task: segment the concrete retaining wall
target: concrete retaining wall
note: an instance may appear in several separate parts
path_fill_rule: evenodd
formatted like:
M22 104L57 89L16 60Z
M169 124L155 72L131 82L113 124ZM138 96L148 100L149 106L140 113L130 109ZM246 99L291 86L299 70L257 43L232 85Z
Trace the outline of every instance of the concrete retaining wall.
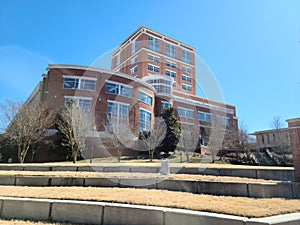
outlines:
M10 176L6 177L0 177L0 185L31 186L81 186L89 187L87 186L96 187L119 187L123 188L130 187L139 188L156 189L186 192L198 194L206 194L230 196L236 196L260 198L272 198L276 197L292 199L296 198L300 199L300 183L287 182L271 183L255 183L233 182L206 181L204 180L184 180L156 178L118 178L114 177L110 178L84 178L35 176Z
M243 217L196 211L158 207L121 204L97 202L81 201L37 199L23 198L16 198L2 197L0 200L0 217L8 219L14 218L23 219L27 219L43 221L67 222L89 224L114 225L112 224L125 225L129 224L134 225L180 225L184 224L195 225L213 225L217 224L228 225L300 225L300 213L295 213L270 217L248 219L250 218Z
M294 181L294 168L285 168L283 167L279 169L277 168L272 169L268 168L265 169L260 167L258 168L219 168L185 167L171 166L170 170L172 174L178 173L189 174L198 174L220 176L233 176L253 178L262 179L272 180L289 181ZM100 172L126 172L149 173L158 173L161 167L155 166L145 166L140 167L136 166L129 166L121 164L117 164L114 166L91 166L87 166L73 165L63 166L57 165L53 166L49 165L42 165L26 164L22 165L14 164L0 164L0 170L14 170L37 171L87 171L91 172L95 171Z

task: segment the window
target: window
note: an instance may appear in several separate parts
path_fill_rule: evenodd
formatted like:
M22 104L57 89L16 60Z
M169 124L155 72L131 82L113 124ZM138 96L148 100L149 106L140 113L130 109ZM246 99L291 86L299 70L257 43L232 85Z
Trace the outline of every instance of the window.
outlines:
M152 97L143 92L139 91L139 98L138 99L143 102L149 105L152 105Z
M142 109L140 109L140 129L139 129L141 132L146 130L150 130L151 120L151 113Z
M135 58L131 59L131 65L137 62L138 62L138 57L133 57Z
M191 55L189 51L182 49L182 61L186 63L189 63L190 65L191 61Z
M191 82L191 77L184 75L182 75L182 80L187 82Z
M132 42L132 46L130 47L132 47L131 51L133 51L131 53L133 54L138 51L138 40L136 39Z
M134 66L136 67L131 68L130 73L131 75L137 72L138 70L138 66Z
M182 72L185 73L189 73L190 74L191 73L191 69L187 67L183 66L182 67Z
M162 86L162 92L168 94L172 93L171 92L171 91L170 87L164 86Z
M152 55L148 55L148 60L158 63L160 62L160 61L159 57L154 56Z
M77 106L79 106L83 111L88 112L90 111L91 107L91 102L92 100L90 99L77 97L71 96L66 96L65 99L65 105L68 105L69 104L71 100L75 102Z
M176 87L177 85L177 83L175 82L173 82L173 87Z
M173 68L176 68L176 63L171 62L167 61L166 62L166 66Z
M172 76L170 77L176 78L176 72L168 70L166 70L166 75L168 76Z
M160 68L151 64L148 64L148 70L156 72L159 72Z
M115 62L114 66L117 67L120 63L120 54L117 54L115 58Z
M217 116L217 122L226 126L230 125L229 124L229 118L224 116L218 115Z
M198 120L207 122L211 122L212 115L209 113L202 112L198 111Z
M106 84L106 93L120 95L127 97L131 97L132 89L131 87L120 84L115 83L107 81Z
M151 36L149 36L148 39L148 45L149 49L156 52L160 52L160 43L159 39L155 38Z
M90 90L95 91L96 87L96 80L92 79L74 78L72 78L64 77L64 83L63 87L66 89L73 89Z
M181 117L189 118L193 119L194 117L193 112L194 111L189 109L183 108L179 108L178 106L178 115Z
M166 55L173 58L176 58L176 47L174 45L167 43L166 46Z
M112 101L108 101L107 115L109 119L109 121L107 121L107 127L111 129L112 127L110 126L112 126L110 122L113 120L116 124L117 125L122 121L126 121L124 122L128 123L128 110L129 106L126 104Z
M188 85L183 84L182 87L183 90L190 91L191 92L192 91L192 87Z
M162 108L163 111L165 108L168 109L171 107L171 104L168 102L163 101L161 102Z

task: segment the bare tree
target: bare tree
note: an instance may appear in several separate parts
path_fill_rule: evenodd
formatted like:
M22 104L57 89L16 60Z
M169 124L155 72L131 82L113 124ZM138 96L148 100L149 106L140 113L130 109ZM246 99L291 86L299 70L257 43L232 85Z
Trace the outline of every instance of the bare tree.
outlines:
M62 111L59 115L59 118L57 122L57 126L60 131L65 137L65 141L63 145L70 147L72 155L73 163L77 163L77 159L85 148L85 144L88 134L88 133L93 125L93 118L89 114L89 113L85 111L74 102L71 101Z
M274 116L272 122L271 120L270 125L272 128L277 130L283 127L283 123L281 117L282 116Z
M145 131L141 132L139 138L142 142L145 148L148 150L149 156L150 161L153 161L154 153L156 148L164 139L166 135L167 127L163 119L161 118L155 118L154 122L150 131Z
M211 160L213 164L215 162L215 158L220 150L222 146L225 133L226 129L226 126L219 122L217 115L214 112L212 115L211 129L210 127L208 146L207 144L208 150L208 151L211 155Z
M18 151L18 156L19 162L23 163L30 147L35 143L42 140L45 136L45 130L51 127L54 121L55 115L53 111L49 111L48 107L44 104L35 102L31 102L24 104L21 102L17 102L7 101L6 104L1 104L0 106L2 119L1 117L2 129L5 133L4 132L4 136L13 143L17 145Z
M104 138L104 143L114 148L117 152L117 159L119 163L121 160L123 149L124 147L129 148L131 147L132 143L132 142L135 137L132 133L129 126L128 119L129 118L120 116L122 117L110 116L112 117L108 117L106 124L106 134Z
M198 134L199 132L195 130L194 125L190 125L182 123L181 126L181 134L178 145L177 145L181 152L181 157L180 161L182 162L182 153L185 152L187 162L189 162L189 157L191 152L193 152L197 147L197 143L198 145L199 138Z

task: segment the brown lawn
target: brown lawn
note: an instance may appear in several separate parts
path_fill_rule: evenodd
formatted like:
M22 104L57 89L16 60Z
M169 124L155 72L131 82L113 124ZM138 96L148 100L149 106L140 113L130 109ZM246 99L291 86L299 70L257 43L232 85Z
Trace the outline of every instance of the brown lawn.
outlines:
M106 188L84 187L27 187L5 186L0 186L0 196L13 197L47 198L50 199L62 199L85 200L135 204L140 205L160 206L178 208L227 214L240 216L253 217L261 217L296 212L300 212L300 200L290 200L277 198L271 199L257 199L241 197L230 197L193 194L189 193L160 190L154 190L127 188Z
M168 176L162 176L158 174L144 173L132 173L126 172L122 173L118 172L112 173L90 172L78 172L68 171L64 172L58 171L45 171L47 172L41 171L0 171L0 176L41 176L64 177L77 177L92 178L96 177L117 178L162 178L177 179L184 180L188 179L189 180L197 180L220 181L243 182L251 183L264 182L279 182L277 181L273 181L260 179L244 178L238 177L220 176L202 175L180 174L172 174Z
M29 221L23 220L14 220L16 219L10 220L2 220L4 219L0 220L0 225L72 225L69 223L60 223L42 222ZM74 223L73 225L75 225Z

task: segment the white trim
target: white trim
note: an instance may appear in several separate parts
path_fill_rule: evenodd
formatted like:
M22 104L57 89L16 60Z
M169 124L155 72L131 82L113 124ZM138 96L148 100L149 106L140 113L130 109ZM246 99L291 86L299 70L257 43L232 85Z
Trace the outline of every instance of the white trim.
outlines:
M179 120L178 121L179 123L184 124L190 125L194 126L196 124L192 123ZM189 119L191 119L190 117Z
M74 75L75 76L71 75L62 75L63 78L77 79L92 80L97 81L97 78L91 77L82 76L78 76Z
M151 117L152 116L152 112L148 110L141 107L140 106L139 110L143 110L149 113L150 113Z
M141 92L147 95L148 96L153 98L154 96L155 95L151 95L146 92L142 90L138 89L138 92Z
M127 106L130 106L130 104L122 102L115 101L111 100L107 100L107 102L114 103ZM128 111L128 113L129 113L129 112Z
M92 98L90 97L76 96L64 96L65 100L66 98L77 99L80 100L78 99L87 100L92 100Z
M127 87L132 88L134 87L126 84L125 84L113 81L109 80L104 81L107 83L117 84L115 85L121 85Z
M187 108L181 107L177 107L177 109L182 109L183 110L190 111L194 112L194 109Z

